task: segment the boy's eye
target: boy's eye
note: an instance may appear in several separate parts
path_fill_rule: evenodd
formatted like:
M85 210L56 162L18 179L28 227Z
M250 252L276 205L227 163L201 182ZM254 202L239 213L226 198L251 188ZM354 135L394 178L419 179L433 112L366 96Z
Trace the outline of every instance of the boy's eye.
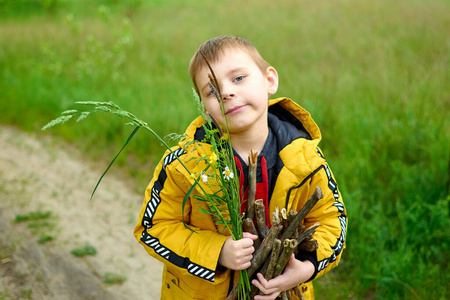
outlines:
M233 80L236 82L242 81L244 78L244 76L238 76Z

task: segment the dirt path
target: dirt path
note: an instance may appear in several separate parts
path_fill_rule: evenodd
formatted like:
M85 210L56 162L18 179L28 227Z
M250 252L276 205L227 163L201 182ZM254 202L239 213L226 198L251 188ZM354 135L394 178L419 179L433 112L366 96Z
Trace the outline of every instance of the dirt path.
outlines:
M114 174L108 174L102 183L93 201L89 201L91 191L103 170L93 170L81 159L79 154L62 150L49 139L41 140L10 127L0 125L0 299L159 299L162 264L146 254L144 248L137 243L132 234L143 196L135 193L121 181L114 178ZM50 217L44 221L14 223L17 214L27 214L37 211L43 212L51 211ZM94 256L77 257L71 254L72 249L92 245L99 252ZM108 272L127 277L123 284L104 284L104 277ZM43 244L37 242L43 236L49 236L55 239Z

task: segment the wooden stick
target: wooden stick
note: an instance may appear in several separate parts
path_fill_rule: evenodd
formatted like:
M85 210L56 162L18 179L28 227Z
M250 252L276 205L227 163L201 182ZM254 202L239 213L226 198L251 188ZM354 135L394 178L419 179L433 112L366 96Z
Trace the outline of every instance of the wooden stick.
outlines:
M281 212L281 222L283 225L284 229L287 229L289 224L288 217L287 213L286 208L282 208L280 212Z
M315 231L316 228L322 224L318 222L308 228L295 239L298 241L299 245L295 250L294 252L296 256L302 249L300 249L300 244L304 241L308 239L311 240L313 239L313 235ZM312 251L314 251L313 249ZM318 245L317 246L318 248Z
M253 257L251 261L251 266L247 270L248 276L250 279L257 269L264 263L272 248L275 239L281 231L283 227L280 223L272 225L263 241L262 242L258 250L254 252ZM229 300L236 300L238 292L239 289L238 284L236 284L226 299Z
M313 238L313 236L314 232L313 232L309 233L309 234L305 236L304 240L306 241L307 240L312 240Z
M278 207L276 207L275 210L276 211L272 213L272 224L280 223L284 226L281 219L280 218L280 211Z
M275 238L273 245L273 247L269 262L267 269L263 274L266 280L271 280L275 269L275 267L278 261L281 248L281 240Z
M273 220L272 224L280 224L279 211L278 207L276 207L276 211L274 212L273 213L272 220ZM265 275L269 266L269 264L270 260L266 260L266 261L260 271L261 274ZM281 241L275 237L274 242L271 252L273 254L274 249L276 248L276 244L275 242L279 241L280 243L280 249L281 247ZM274 263L276 264L279 254L279 250L278 248L277 258ZM269 277L268 280L270 279Z
M286 239L283 241L283 245L284 249L279 258L273 274L274 278L278 276L283 272L285 267L291 256L291 255L298 244L297 240L293 239Z
M277 264L279 257L279 256L281 249L281 240L275 238L270 258L268 261L267 268L265 271L264 267L261 271L261 272L267 281L268 280L272 279L276 264ZM255 294L251 293L251 299L253 299ZM263 294L260 291L259 294Z
M302 232L304 231L305 227L302 223L300 223L294 233L292 237L292 238L297 239Z
M256 271L259 270L266 260L267 257L274 247L275 241L278 236L283 229L282 221L285 225L288 219L289 225L282 234L282 241L286 240L284 243L284 248L275 266L272 277L277 277L283 272L294 250L298 251L298 244L307 239L312 239L313 234L320 223L316 223L303 232L302 221L312 208L323 196L321 188L317 187L309 199L298 213L292 209L286 217L286 210L281 212L281 221L279 215L280 213L278 209L272 214L272 227L268 229L266 221L266 217L264 204L261 199L255 201L255 213L259 235L264 237L259 248L255 252L251 261L251 265L247 270L248 277L251 278ZM236 284L226 299L229 300L236 300L240 285ZM298 295L303 295L298 287L291 290L301 299L305 298ZM266 274L270 275L269 269L270 259L268 264L262 268L267 269L264 275L266 278ZM317 247L313 241L308 241L305 245L309 245L313 248ZM291 295L291 291L284 293L286 298ZM251 295L255 295L254 286L251 291ZM247 232L254 232L254 229L250 227ZM292 238L295 233L299 237Z
M290 210L287 216L288 221L288 225L293 222L294 219L298 212L295 210ZM297 238L301 231L297 228L294 232L292 236L289 238ZM289 227L285 227L284 230L285 230Z
M288 223L290 224L294 219L298 212L295 210L291 209L289 212L288 217Z
M302 223L299 223L298 227L294 232L294 234L290 237L295 239L304 231L305 227ZM288 223L290 224L294 219L298 212L294 210L290 210L288 216Z
M286 294L286 293L284 290L283 293L282 291L276 299L287 300L288 300Z
M249 218L247 218L243 220L243 224L242 224L244 233L245 232L248 232L254 234L254 235L258 235L258 233L255 227L253 220ZM255 252L259 247L261 243L261 241L259 237L253 242L254 244Z
M257 159L258 153L251 149L251 152L248 158L249 160L249 171L248 175L249 185L248 196L247 200L248 204L247 211L247 217L253 220L254 220L255 216L255 203L257 172Z
M237 298L239 289L239 283L235 285L232 290L227 297L226 300L235 300Z
M278 260L281 248L281 240L275 238L274 241L271 254L270 259L266 261L263 267L260 271L260 273L264 276L266 280L268 280L272 279L272 277L274 270L276 264ZM251 291L251 295L250 299L253 299L256 294L257 294L259 290L254 286L253 286Z
M312 234L315 232L316 228L320 226L322 224L318 222L308 228L301 234L300 235L296 240L299 244L300 243L304 240L309 237L311 237L311 233Z
M251 290L250 295L250 299L254 299L254 298L258 293L259 292L260 292L258 288L255 286L253 284Z
M302 223L301 222L298 226L298 230L299 234L303 232L304 232L305 228L305 225Z
M304 240L298 245L298 249L302 251L306 251L310 252L314 251L318 249L318 244L317 240Z
M282 300L289 300L293 299L291 297L291 292L289 291L283 291L280 295Z
M309 200L307 201L303 207L297 214L283 234L281 240L287 239L292 237L299 224L303 221L304 218L307 214L318 201L318 200L323 198L323 196L322 191L320 187L316 187L315 191L314 192L311 196Z
M282 225L280 224L273 224L268 233L266 237L262 242L260 248L255 252L251 261L251 265L248 270L248 274L250 278L256 270L260 267L265 260L269 254L273 246L274 240L282 230Z
M263 239L266 237L268 230L266 219L265 207L262 199L259 199L255 201L257 227L259 234L260 238Z
M294 293L300 300L305 300L305 296L304 296L302 291L301 290L299 286L296 286L292 289Z

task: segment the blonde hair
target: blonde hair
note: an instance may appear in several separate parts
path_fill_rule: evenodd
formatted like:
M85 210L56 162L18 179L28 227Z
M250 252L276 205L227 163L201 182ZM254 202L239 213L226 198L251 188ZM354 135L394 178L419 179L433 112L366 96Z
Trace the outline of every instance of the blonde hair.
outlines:
M263 73L271 65L264 60L256 48L250 42L243 38L235 36L223 35L211 39L203 43L198 49L190 61L189 71L196 93L200 95L196 80L196 75L206 64L206 63L201 53L204 54L209 63L213 63L217 61L224 51L231 48L235 48L243 50L251 57Z

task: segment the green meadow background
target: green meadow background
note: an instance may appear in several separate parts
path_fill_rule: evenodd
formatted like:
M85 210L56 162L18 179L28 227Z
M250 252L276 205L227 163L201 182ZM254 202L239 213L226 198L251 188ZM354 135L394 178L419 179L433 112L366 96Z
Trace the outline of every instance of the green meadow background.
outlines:
M347 245L339 267L314 282L318 299L448 299L450 236L449 206L450 108L450 2L442 0L388 0L282 1L265 0L231 1L186 0L82 1L59 0L25 1L0 0L0 122L43 136L52 135L80 149L88 161L97 161L105 168L133 129L114 116L99 114L79 123L71 122L40 133L40 128L63 111L74 107L75 100L113 101L144 120L162 136L174 132L181 134L196 114L187 67L192 55L203 41L221 34L240 35L251 41L278 71L281 85L276 96L288 96L309 110L323 132L321 146L336 176L348 213ZM137 134L111 171L133 180L141 193L151 177L154 166L164 150L156 139L143 131Z

